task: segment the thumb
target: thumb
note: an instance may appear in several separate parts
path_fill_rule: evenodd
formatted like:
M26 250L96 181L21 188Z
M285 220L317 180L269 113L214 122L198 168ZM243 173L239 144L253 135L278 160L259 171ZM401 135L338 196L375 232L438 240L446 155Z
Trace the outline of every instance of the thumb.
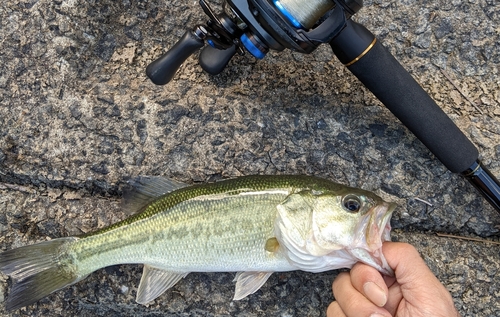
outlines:
M429 287L429 282L441 284L426 264L416 249L411 245L406 243L392 242L385 242L383 245L383 253L390 267L394 270L396 279L400 285L412 285L412 287L417 288L421 286L427 288Z
M383 244L383 252L390 267L393 268L397 282L392 288L389 284L389 299L385 307L390 312L394 315L397 310L418 311L423 315L429 315L428 312L432 312L432 316L458 316L452 297L448 291L432 272L421 257L417 250L411 245L404 243L400 243L388 242ZM404 305L401 304L401 298L404 298Z

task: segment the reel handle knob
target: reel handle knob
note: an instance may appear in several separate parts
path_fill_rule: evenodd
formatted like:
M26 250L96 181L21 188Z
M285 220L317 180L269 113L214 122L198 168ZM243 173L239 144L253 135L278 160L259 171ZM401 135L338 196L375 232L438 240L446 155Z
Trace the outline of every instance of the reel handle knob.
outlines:
M233 45L228 48L224 50L218 49L211 46L206 46L201 52L199 58L199 63L203 70L212 75L216 75L220 73L226 66L231 58L235 55L236 51L236 45Z
M172 79L177 71L184 61L199 49L204 46L204 40L205 34L199 27L194 31L186 31L182 38L167 52L159 58L147 66L146 73L153 83L157 85L165 85Z

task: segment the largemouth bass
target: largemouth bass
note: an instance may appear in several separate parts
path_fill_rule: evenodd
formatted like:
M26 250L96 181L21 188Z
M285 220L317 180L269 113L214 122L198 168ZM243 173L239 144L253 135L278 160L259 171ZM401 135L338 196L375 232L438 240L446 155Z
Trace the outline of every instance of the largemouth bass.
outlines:
M100 268L118 264L145 264L136 299L141 304L152 301L191 272L237 272L234 300L238 300L257 291L273 272L300 270L311 272L319 272L341 268L349 268L358 261L367 263L387 275L394 274L381 253L382 242L390 239L390 218L395 206L370 192L345 186L319 178L307 176L247 176L214 183L190 186L161 178L143 177L133 183L135 189L125 200L126 207L138 212L129 218L86 236L61 238L7 251L0 254L0 270L12 278L12 287L6 302L6 308L12 310L31 304L55 291L79 281Z

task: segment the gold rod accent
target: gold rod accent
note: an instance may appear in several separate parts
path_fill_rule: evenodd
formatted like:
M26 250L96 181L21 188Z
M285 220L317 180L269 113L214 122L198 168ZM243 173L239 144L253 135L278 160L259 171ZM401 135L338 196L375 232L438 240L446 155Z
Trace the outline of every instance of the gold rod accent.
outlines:
M466 174L461 174L465 177L468 177L473 175L481 168L481 164L477 164L477 166L470 172Z
M372 49L375 44L377 40L377 38L374 38L374 39L371 43L360 55L350 62L345 64L343 64L347 67L351 66L352 65L358 61L364 56Z

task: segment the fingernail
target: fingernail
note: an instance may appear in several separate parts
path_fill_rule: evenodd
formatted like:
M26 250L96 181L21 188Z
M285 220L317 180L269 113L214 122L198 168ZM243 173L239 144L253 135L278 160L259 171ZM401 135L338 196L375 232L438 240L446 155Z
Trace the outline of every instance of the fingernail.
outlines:
M387 316L377 313L373 313L375 314L370 315L370 317L387 317Z
M373 282L368 282L363 285L363 289L365 294L368 298L371 301L375 304L380 307L382 307L386 304L387 300L387 297L383 289L381 289L378 285ZM374 316L373 314L372 317Z

